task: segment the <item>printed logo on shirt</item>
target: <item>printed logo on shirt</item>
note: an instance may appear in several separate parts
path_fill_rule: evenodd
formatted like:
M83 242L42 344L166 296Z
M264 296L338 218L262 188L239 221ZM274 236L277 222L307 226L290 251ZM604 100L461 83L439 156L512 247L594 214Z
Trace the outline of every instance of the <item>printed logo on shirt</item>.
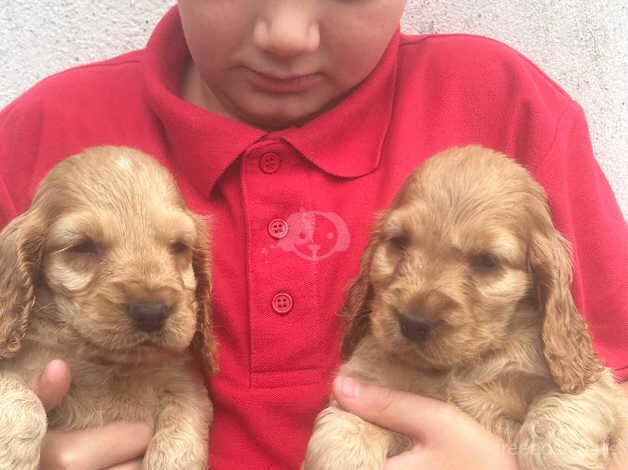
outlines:
M291 214L286 220L288 227L287 235L278 241L278 247L287 252L291 252L304 259L312 261L321 261L337 253L346 251L350 244L350 236L348 228L344 220L337 214L333 212L314 211L306 211L302 208L299 212Z

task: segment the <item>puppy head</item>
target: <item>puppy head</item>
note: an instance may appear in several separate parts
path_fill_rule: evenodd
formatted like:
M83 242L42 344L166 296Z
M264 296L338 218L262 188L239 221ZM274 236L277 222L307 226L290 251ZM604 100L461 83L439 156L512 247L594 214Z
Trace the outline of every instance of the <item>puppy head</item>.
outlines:
M41 296L46 298L45 310L49 312L51 303L59 324L71 331L97 356L116 362L135 362L160 359L165 354L180 353L192 343L211 369L214 363L208 311L209 270L207 265L209 250L204 221L187 208L171 175L151 158L133 149L113 147L91 148L63 161L50 171L40 184L30 209L7 226L0 236L2 263L0 278L4 293L0 316L0 355L7 356L16 352L25 333L31 310Z
M362 260L360 275L351 287L343 311L351 322L343 344L343 354L346 358L364 335L372 334L384 349L417 367L428 369L446 369L473 361L490 351L497 351L505 346L518 323L542 322L542 338L546 360L555 380L564 390L575 391L594 379L600 367L592 349L586 326L574 306L569 287L571 276L568 253L562 238L553 227L543 190L522 167L504 156L479 147L448 150L432 158L410 176L389 209L380 215Z

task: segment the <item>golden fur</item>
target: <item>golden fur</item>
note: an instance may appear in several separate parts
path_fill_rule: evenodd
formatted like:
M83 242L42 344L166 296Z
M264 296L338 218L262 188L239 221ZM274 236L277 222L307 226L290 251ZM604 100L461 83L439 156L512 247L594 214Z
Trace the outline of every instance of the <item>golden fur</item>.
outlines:
M350 320L342 349L345 362L340 373L368 382L448 401L462 409L517 450L521 470L603 470L609 465L613 446L625 445L628 404L608 369L602 366L592 348L586 325L575 306L570 292L571 268L567 244L552 224L545 193L524 168L503 155L480 147L453 148L430 159L409 177L391 206L381 214L364 253L359 275L350 288L342 313ZM305 470L381 470L386 456L399 452L400 437L341 410L333 403L318 416L304 465Z
M208 432L212 411L195 356L205 363L206 371L214 368L214 350L208 306L210 282L209 251L205 221L188 209L171 175L150 157L130 148L96 147L62 161L42 180L29 210L15 219L0 234L0 430L0 468L34 469L38 467L40 443L48 427L67 430L83 429L118 420L147 422L155 432L144 459L144 469L206 468ZM72 369L72 384L68 395L48 416L26 382L53 358L65 359ZM171 306L171 312L160 330L138 329L128 314L131 304L150 302Z

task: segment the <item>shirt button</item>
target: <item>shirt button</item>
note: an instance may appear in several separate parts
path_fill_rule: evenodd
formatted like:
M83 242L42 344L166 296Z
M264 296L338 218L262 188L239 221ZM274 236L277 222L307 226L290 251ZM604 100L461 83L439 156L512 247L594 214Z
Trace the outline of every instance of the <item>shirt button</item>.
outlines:
M278 154L271 152L263 154L259 161L259 166L262 171L267 174L271 174L277 172L279 169L281 164L281 160Z
M291 311L293 307L293 300L290 294L283 292L279 292L273 297L272 302L272 307L275 312L279 314L284 315Z
M285 237L288 233L289 226L287 222L283 219L279 218L274 218L276 219L271 220L267 227L269 235L276 239L281 239Z

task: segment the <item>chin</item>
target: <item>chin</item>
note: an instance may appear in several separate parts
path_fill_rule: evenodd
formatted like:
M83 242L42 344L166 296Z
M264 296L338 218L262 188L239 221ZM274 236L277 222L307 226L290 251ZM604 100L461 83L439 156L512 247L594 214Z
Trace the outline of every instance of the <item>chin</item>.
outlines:
M235 105L235 115L244 122L252 125L261 129L276 130L303 125L328 109L328 102L319 98L314 100L305 93L290 95L268 94L254 91L249 94L241 95L237 101L232 101ZM247 96L249 100L243 100L241 96Z

